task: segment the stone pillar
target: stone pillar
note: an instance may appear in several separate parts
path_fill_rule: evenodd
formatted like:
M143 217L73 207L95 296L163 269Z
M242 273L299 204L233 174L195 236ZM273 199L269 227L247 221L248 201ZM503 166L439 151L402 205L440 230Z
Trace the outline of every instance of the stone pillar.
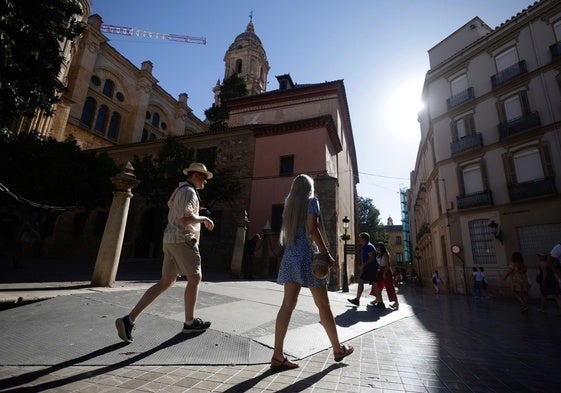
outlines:
M130 190L139 184L134 174L134 169L129 161L123 171L111 179L115 187L114 195L98 253L91 284L95 286L110 287L114 285L124 237L129 207L130 199L133 195Z
M238 224L234 249L231 262L230 273L235 276L241 276L242 270L242 266L244 254L244 248L246 236L247 226L249 222L247 211L244 211L244 216Z

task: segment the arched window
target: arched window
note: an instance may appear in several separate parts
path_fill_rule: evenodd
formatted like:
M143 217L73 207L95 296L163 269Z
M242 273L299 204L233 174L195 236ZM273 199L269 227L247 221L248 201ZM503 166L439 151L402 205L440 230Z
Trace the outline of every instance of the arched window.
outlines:
M154 127L158 128L159 126L160 121L160 117L158 113L155 112L152 117L152 121L151 123Z
M120 117L119 113L115 112L113 112L110 120L107 135L108 138L116 139L118 131L119 131Z
M151 141L156 140L156 135L153 133L151 133L149 137L150 142Z
M104 105L101 105L99 110L95 124L94 130L103 134L105 130L105 128L108 112L108 107Z
M236 62L236 73L240 74L241 72L242 74L242 60L240 59L239 58Z
M89 127L91 127L96 107L96 103L95 99L91 97L87 97L84 104L83 111L81 117L81 123L88 126Z
M145 129L143 129L141 138L141 142L147 141L148 137L148 131Z
M103 94L110 98L112 98L114 90L114 84L110 79L106 80L103 89Z

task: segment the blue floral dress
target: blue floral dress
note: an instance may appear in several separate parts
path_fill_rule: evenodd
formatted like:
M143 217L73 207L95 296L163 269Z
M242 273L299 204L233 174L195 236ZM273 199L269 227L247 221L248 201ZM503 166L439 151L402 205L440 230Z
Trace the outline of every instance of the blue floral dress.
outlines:
M297 229L295 241L294 244L286 245L280 267L277 282L278 284L293 283L298 283L304 286L323 286L327 284L327 279L319 279L314 276L312 272L312 262L314 253L319 252L318 246L309 239L305 227L301 227ZM315 197L310 200L308 208L308 214L320 215L319 201Z

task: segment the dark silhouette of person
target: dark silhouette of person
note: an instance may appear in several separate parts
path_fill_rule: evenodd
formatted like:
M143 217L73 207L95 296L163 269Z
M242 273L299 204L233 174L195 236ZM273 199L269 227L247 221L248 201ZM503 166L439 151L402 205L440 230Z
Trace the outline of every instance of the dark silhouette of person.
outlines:
M244 247L243 270L243 274L244 278L249 279L253 279L253 273L254 255L257 248L257 243L261 240L261 236L259 234L255 234L253 237L246 241Z

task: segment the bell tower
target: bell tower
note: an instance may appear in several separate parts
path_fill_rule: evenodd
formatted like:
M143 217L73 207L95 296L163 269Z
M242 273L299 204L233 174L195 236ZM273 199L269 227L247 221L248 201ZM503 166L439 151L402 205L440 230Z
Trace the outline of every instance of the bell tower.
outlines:
M264 48L260 39L255 33L254 25L252 21L253 16L253 12L250 12L250 20L245 31L237 36L226 52L224 57L225 67L224 80L234 74L236 74L240 77L245 80L249 95L253 95L262 93L266 91L267 79L267 75L270 68Z

